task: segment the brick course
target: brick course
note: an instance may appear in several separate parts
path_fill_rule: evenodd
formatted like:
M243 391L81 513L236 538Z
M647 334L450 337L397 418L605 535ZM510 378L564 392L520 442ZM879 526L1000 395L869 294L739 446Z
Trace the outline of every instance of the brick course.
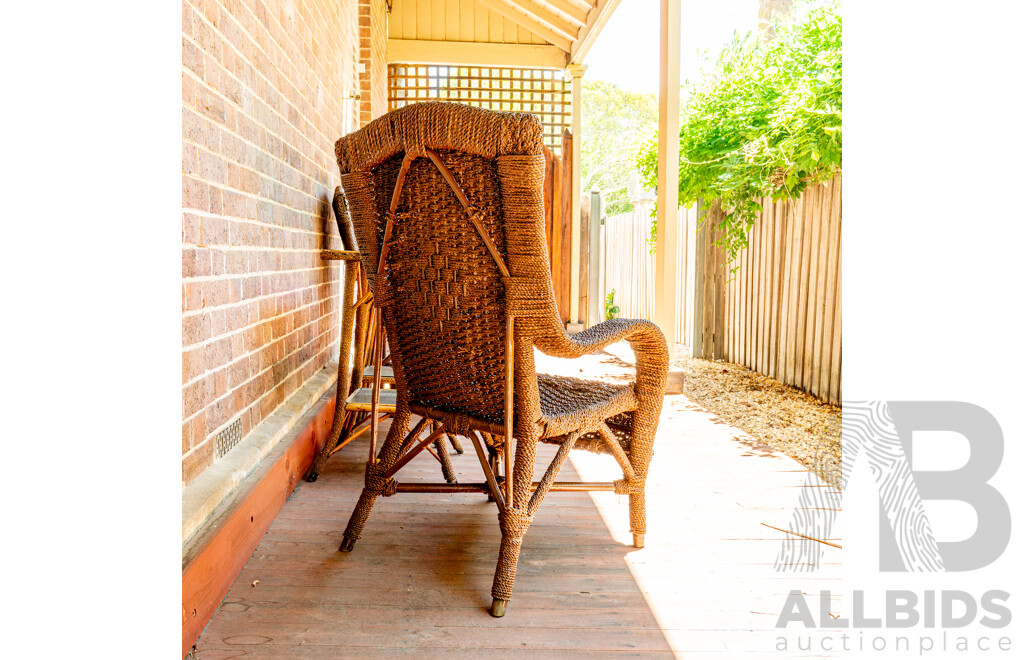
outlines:
M364 70L359 79L359 92L360 96L359 113L360 126L387 112L387 69L386 56L387 34L387 9L385 0L359 0L358 11L359 61L363 66Z
M238 418L244 436L278 407L283 401L337 355L339 266L325 266L318 257L319 249L340 247L329 205L338 176L332 145L339 136L358 127L360 78L369 81L378 69L367 66L368 74L359 75L359 0L184 0L182 8L182 479L187 484L213 463L215 434ZM387 26L383 0L378 11L377 49L382 69ZM385 93L384 79L371 85L373 94Z

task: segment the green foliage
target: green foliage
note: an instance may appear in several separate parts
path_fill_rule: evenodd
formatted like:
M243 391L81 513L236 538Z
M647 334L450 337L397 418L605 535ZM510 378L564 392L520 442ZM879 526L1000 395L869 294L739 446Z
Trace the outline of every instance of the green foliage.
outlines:
M722 51L713 69L696 84L688 84L688 100L681 115L679 204L690 205L702 200L705 209L719 199L725 214L718 226L722 233L716 241L732 260L747 243L747 234L761 210L758 198L771 197L774 201L797 198L808 186L830 179L842 166L842 24L840 0L830 0L824 3L798 5L775 26L776 38L766 42L752 35L736 39ZM657 183L657 135L639 153L636 161L647 186Z
M636 151L651 132L657 129L658 103L656 95L625 91L610 82L584 80L582 90L583 117L581 143L581 190L601 189L606 213L612 215L629 212L633 208L628 199L628 177L633 168Z
M648 246L649 254L653 255L656 253L657 245L657 223L656 208L652 208L651 215L652 218L649 235L645 240Z
M614 304L614 299L615 291L614 289L605 296L605 319L609 320L615 317L620 311L619 307Z

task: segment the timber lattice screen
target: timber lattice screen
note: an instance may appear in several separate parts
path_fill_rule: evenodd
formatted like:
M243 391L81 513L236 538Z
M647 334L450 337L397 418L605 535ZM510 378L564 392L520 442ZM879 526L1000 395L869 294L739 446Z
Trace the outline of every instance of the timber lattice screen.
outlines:
M560 70L507 67L483 67L393 63L388 65L388 111L421 101L440 100L458 102L486 109L529 113L538 116L543 127L545 145L558 153L561 149L563 131L571 125L571 86Z

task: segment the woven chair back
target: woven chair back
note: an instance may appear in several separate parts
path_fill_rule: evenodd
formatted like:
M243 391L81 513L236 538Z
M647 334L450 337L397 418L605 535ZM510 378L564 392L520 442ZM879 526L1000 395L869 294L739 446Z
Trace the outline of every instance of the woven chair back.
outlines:
M335 143L336 154L363 264L374 293L375 304L383 308L401 400L458 416L448 422L459 426L464 415L501 427L504 421L506 318L515 318L515 428L528 434L541 416L532 347L556 354L572 352L555 304L545 239L543 187L545 162L540 122L532 115L489 111L453 103L423 102L393 111ZM390 218L392 235L386 238Z
M398 354L410 399L431 406L500 423L504 402L505 333L505 288L499 268L451 185L430 158L422 157L411 161L400 190L384 267L390 292L386 311L393 354ZM468 200L501 259L507 261L504 225L494 161L481 156L448 150L436 152ZM370 170L378 208L374 218L356 219L357 239L361 246L369 241L382 244L392 199L405 153L394 156Z

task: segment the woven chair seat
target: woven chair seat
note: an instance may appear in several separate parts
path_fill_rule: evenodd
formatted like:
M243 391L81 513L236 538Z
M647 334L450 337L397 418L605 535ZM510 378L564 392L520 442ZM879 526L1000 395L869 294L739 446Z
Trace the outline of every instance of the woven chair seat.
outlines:
M602 422L621 415L622 419L617 425L628 429L627 435L632 435L632 411L636 409L637 403L633 383L618 385L569 377L538 373L537 378L544 431L540 439L544 442L558 444L563 440L566 434L578 429L591 429ZM575 447L599 453L610 453L608 447L595 431L581 435ZM627 437L623 448L629 449ZM617 436L616 428L610 424L613 431Z

